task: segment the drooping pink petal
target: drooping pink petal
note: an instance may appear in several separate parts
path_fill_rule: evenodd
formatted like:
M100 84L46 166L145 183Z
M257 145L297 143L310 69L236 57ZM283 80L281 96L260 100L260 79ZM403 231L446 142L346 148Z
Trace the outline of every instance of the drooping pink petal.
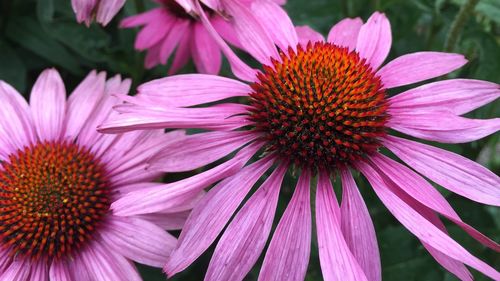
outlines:
M309 170L303 170L291 200L284 213L277 227L265 256L258 280L260 281L277 280L302 281L305 277L308 265L310 255L311 233L310 185L311 173Z
M36 261L32 263L30 276L28 280L31 281L51 281L53 280L49 280L49 268L46 262L42 261Z
M472 267L493 279L500 279L500 273L482 261L472 255L459 244L437 227L426 219L400 198L391 190L390 182L385 181L373 168L366 164L361 163L357 166L367 178L378 196L393 215L411 232L421 240L437 250L449 256L449 257L464 263Z
M362 58L366 58L367 62L371 65L372 69L378 69L384 61L389 53L392 42L391 26L387 18L384 13L375 12L359 30L358 38L356 44L356 50ZM351 23L354 29L357 23Z
M106 230L100 233L104 243L108 245L112 250L134 261L144 264L156 267L160 267L165 264L171 251L172 251L177 241L173 236L154 224L138 218L122 217L113 216L106 224Z
M196 9L200 17L200 20L207 30L218 44L230 64L232 72L235 76L242 80L249 81L255 81L257 71L251 68L242 61L231 49L227 44L221 37L214 28L211 23L208 19L206 15L198 1L195 1ZM242 45L246 44L238 39Z
M147 23L138 33L135 40L134 48L138 50L145 50L152 47L157 44L164 39L167 34L173 29L176 22L176 18L172 16L164 10L157 14L159 15L154 14L152 18Z
M168 75L172 75L178 72L189 60L191 56L191 52L190 47L192 39L192 28L187 30L186 31L180 39L176 50L175 55L170 68L168 71Z
M452 79L441 81L427 84L407 91L390 98L389 109L392 116L401 113L421 111L423 112L442 111L449 111L457 115L464 114L491 102L500 97L500 86L495 83L480 80L462 79Z
M460 143L471 142L483 138L500 130L500 118L488 119L471 119L455 115L451 112L447 111L437 112L423 112L417 111L415 112L400 112L392 116L387 123L387 126L393 129L412 136L423 139L445 143Z
M163 40L160 51L159 57L162 64L166 64L168 59L171 55L175 49L175 48L179 43L184 34L188 32L192 32L191 29L192 28L190 20L177 19L175 24L172 24L172 28L168 34Z
M500 178L492 172L475 162L454 153L437 148L431 146L392 136L388 136L383 142L385 146L411 167L426 177L451 191L478 202L496 206L500 206Z
M210 19L211 22L214 28L221 37L230 44L238 48L239 49L244 49L244 47L239 41L233 26L227 20L220 16L216 16L212 15Z
M155 8L140 14L135 15L128 17L124 19L120 22L120 28L130 28L144 25L148 23L153 19L157 19L161 18L164 14L164 9L162 8Z
M136 269L132 262L128 260L120 254L102 244L98 241L94 239L92 247L88 247L80 253L83 263L87 269L90 276L90 280L99 281L119 280L136 281L141 281L142 279Z
M99 6L97 10L96 17L96 21L100 23L104 26L106 26L119 11L123 6L125 4L125 0L105 0L99 2Z
M0 280L4 281L12 281L27 280L30 273L31 269L32 266L30 261L29 260L21 259L13 259L13 260L9 266L1 273L0 274Z
M8 137L1 138L0 143L0 151L4 158L18 149L21 149L25 146L32 143L36 140L36 132L33 124L31 111L25 99L10 85L0 80L0 100L2 101L0 104L0 133L3 135Z
M392 88L422 81L440 76L452 72L467 63L467 61L463 55L450 53L434 52L417 52L415 53L407 54L399 57L391 61L381 68L377 73L380 77L385 88Z
M33 115L33 119L38 135L41 140L55 140L59 138L63 132L66 112L66 92L64 84L58 72L54 69L47 69L41 73L34 85L30 97L30 105Z
M381 263L378 245L374 227L370 215L352 175L347 169L341 169L340 174L343 188L341 208L341 218L342 232L346 242L355 258L368 279L369 280L381 280Z
M295 27L299 42L301 44L302 48L305 48L310 41L312 43L317 42L324 42L325 40L323 36L319 33L310 27L305 25L306 26L299 26Z
M248 96L252 91L249 85L236 80L219 76L202 74L183 74L162 78L145 83L138 87L138 94L135 98L135 103L152 104L160 105L164 107L185 107L203 104L221 100L233 97L244 96Z
M148 49L146 55L144 63L144 65L146 69L150 69L157 65L161 63L160 56L160 52L162 45L162 43L158 43L158 44Z
M252 132L232 131L234 132L212 132L197 134L186 137L183 141L176 143L179 147L168 147L151 158L151 168L167 172L179 172L193 170L211 163L227 155L251 141L257 138L259 135Z
M191 47L191 51L196 68L200 73L215 74L219 73L222 61L221 52L217 44L214 40L206 30L202 24L194 24L194 36Z
M178 230L182 229L189 215L191 210L177 213L159 213L143 214L134 216L132 217L145 220L153 223L161 228L165 230ZM190 209L194 207L194 205L190 205Z
M49 277L50 281L71 281L74 279L70 270L66 262L64 261L63 261L53 260L49 270ZM82 275L78 277L82 278ZM83 280L85 279L80 279Z
M286 50L290 47L295 50L299 40L293 24L290 18L283 8L281 8L276 2L265 0L256 0L251 2L251 10L257 20L268 34L272 41L282 50ZM268 58L274 53L268 53ZM237 21L241 19L236 18L233 20Z
M287 169L287 164L281 164L268 178L262 185L246 203L231 222L222 236L216 248L211 260L205 277L205 281L240 281L246 276L259 257L267 241L275 214L281 185L284 175Z
M325 281L355 281L368 280L364 272L347 244L341 229L341 215L337 200L333 191L333 187L330 181L330 178L327 172L323 171L319 174L316 198L316 220L318 244L320 262L322 274Z
M231 176L238 172L245 164L261 147L263 143L254 143L244 148L231 159L222 164L204 172L183 180L162 186L154 187L145 191L140 191L132 192L112 203L111 207L115 215L125 216L158 212L165 212L170 209L177 208L189 201L205 188L220 180ZM141 196L141 203L137 202L137 196Z
M95 7L96 7L98 1L96 0L72 0L71 2L73 10L77 16L77 20L80 24L81 23L85 21L87 25L89 25L91 21L93 14L92 16Z
M500 252L500 246L483 235L472 227L464 223L442 195L431 185L424 179L405 166L400 164L389 158L380 154L376 154L370 158L383 175L385 175L393 181L395 185L405 192L421 204L444 216L454 222L461 227L473 237L485 245Z
M168 276L171 276L186 268L195 260L212 244L255 183L269 168L273 162L273 157L266 157L244 168L238 173L224 180L211 189L193 210L186 223L180 235L177 248L172 253L164 269Z
M104 95L106 74L107 73L101 72L98 75L95 71L91 71L86 77L75 89L70 95L67 102L66 125L65 136L76 139L82 128L91 117L91 114Z
M329 32L327 39L327 41L336 45L341 46L347 47L351 51L355 49L357 43L360 30L363 25L363 21L359 18L347 18L342 20L333 26Z
M244 47L246 51L250 53L253 57L263 64L271 64L270 57L279 58L278 52L272 39L268 32L264 28L259 19L254 13L251 8L237 0L225 0L225 9L233 18L232 22L236 32L238 39Z

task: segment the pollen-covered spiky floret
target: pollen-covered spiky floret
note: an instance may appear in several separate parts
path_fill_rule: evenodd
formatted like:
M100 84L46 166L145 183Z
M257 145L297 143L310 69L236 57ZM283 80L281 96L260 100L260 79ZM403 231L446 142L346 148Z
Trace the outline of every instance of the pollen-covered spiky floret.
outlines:
M330 43L317 42L309 45L304 49L299 45L296 52L289 48L288 53L280 52L281 62L273 59L273 66L265 66L263 72L258 75L259 81L252 84L250 118L256 125L256 129L264 132L269 144L268 149L277 152L283 157L293 161L298 165L306 165L312 167L334 167L340 164L347 164L377 149L380 145L378 137L385 135L385 124L387 119L385 93L380 80L366 62L356 53Z
M5 245L10 247L12 255L23 255L28 256L36 260L42 257L51 259L60 257L82 246L85 241L90 239L109 209L110 204L108 182L103 167L93 154L87 149L70 142L41 142L11 155L8 161L3 162L0 171L0 237Z

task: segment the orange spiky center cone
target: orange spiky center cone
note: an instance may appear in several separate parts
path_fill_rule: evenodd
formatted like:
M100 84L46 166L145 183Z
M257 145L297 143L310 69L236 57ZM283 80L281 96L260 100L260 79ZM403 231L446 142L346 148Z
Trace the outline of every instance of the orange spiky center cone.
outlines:
M69 254L76 249L80 248L88 241L92 239L93 235L108 212L110 206L109 187L104 168L97 158L87 149L70 142L40 142L15 153L11 154L8 160L2 163L0 171L0 246L8 250L12 256L23 255L35 260L42 258L56 259Z
M330 43L318 42L303 48L299 45L296 52L290 47L287 54L280 52L280 60L272 60L272 66L264 66L263 72L258 74L258 81L252 84L250 120L254 122L256 129L264 134L268 144L267 149L276 152L285 159L290 160L301 166L331 169L339 165L347 165L376 150L380 145L379 138L385 135L385 124L388 118L386 96L380 80L366 62L356 53Z

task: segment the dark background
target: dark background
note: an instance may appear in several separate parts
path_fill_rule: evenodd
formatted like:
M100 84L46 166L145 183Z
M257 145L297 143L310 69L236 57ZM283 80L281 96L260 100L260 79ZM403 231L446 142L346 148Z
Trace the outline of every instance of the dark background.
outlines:
M124 17L154 6L150 0L128 1L125 7L106 28L93 23L90 28L76 23L69 0L0 0L0 79L8 82L27 97L38 74L45 68L56 67L61 73L69 93L91 69L106 70L109 75L120 74L133 79L133 88L143 82L166 75L167 66L161 66L146 71L143 66L144 54L134 51L133 44L137 30L118 30L118 23ZM443 51L450 28L464 0L360 0L350 1L318 0L290 0L285 7L296 25L309 25L326 35L333 24L345 17L361 16L365 21L374 10L384 11L392 22L393 44L389 59L411 52L428 50ZM374 221L381 253L384 280L457 280L450 274L445 272L432 258L415 238L396 221L378 200L367 183L359 178L358 183ZM475 6L466 22L456 45L447 48L466 55L469 61L468 65L448 76L481 79L500 83L500 0L482 0ZM448 199L465 221L496 241L500 241L500 210L472 202L437 187ZM437 145L479 162L498 174L500 170L500 154L499 133L475 142L461 145ZM467 249L496 268L500 268L500 255L484 248L451 223L446 222L450 234ZM212 248L195 263L171 280L202 280L211 255ZM313 242L307 280L322 280L316 243ZM496 101L471 113L469 117L488 118L500 116L500 102ZM160 269L138 266L145 280L166 280ZM282 213L293 191L289 188L283 187L278 214ZM246 280L257 280L261 259L248 276ZM289 174L287 186L294 186L295 178ZM222 75L232 76L225 62ZM181 72L195 72L191 63ZM472 270L477 280L487 280L485 277ZM170 175L164 180L172 180L186 175ZM251 61L247 55L240 53L246 61Z

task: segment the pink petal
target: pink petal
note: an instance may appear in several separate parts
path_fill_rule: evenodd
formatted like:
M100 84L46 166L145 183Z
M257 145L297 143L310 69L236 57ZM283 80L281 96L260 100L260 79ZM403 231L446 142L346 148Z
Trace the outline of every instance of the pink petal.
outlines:
M244 47L246 51L250 53L253 57L263 64L271 64L270 57L278 58L279 56L277 50L273 41L268 32L266 32L265 26L260 23L260 18L255 15L254 12L239 1L235 0L225 0L225 6L226 10L233 18L232 22L239 40Z
M29 275L32 268L32 264L30 262L23 259L13 259L11 264L2 272L0 274L0 280L5 281L18 281L23 280L21 281L27 280Z
M395 137L391 136L384 139L384 145L388 148L411 167L426 177L451 191L478 202L491 205L500 206L500 178L490 171L482 166L459 155L437 148L427 145Z
M445 143L460 143L471 142L482 138L497 132L500 128L500 118L488 119L471 119L458 116L448 111L442 112L401 112L391 117L387 123L387 126L393 129L418 138Z
M143 219L156 225L165 230L178 230L182 229L190 213L191 210L177 213L158 213L144 214L133 216L135 218Z
M467 61L463 55L457 54L437 52L417 52L415 53L407 54L399 57L391 61L381 68L377 73L380 77L385 88L392 88L422 81L440 76L451 72L463 66Z
M316 220L318 244L320 261L323 277L326 281L341 280L351 281L368 280L365 274L352 253L342 234L341 225L340 210L331 184L329 175L324 171L319 174L316 198Z
M242 61L231 49L227 44L221 37L214 28L211 23L208 19L205 13L198 2L196 0L195 4L202 23L217 43L228 60L230 64L233 74L237 77L242 80L249 81L255 81L256 77L257 71L251 68Z
M49 281L49 268L46 262L42 261L35 261L31 266L31 271L30 278L27 280L34 281Z
M378 245L374 227L370 215L352 175L347 169L342 169L340 174L343 188L341 210L341 219L342 229L346 242L355 258L358 262L369 281L370 280L381 280L381 263Z
M192 13L195 9L195 7L192 0L173 0L178 4L185 9L186 13Z
M194 24L194 39L191 46L192 49L193 59L198 72L202 73L213 74L218 74L222 63L220 50L217 44L207 31L205 27L201 24Z
M213 280L216 281L235 281L242 280L248 273L259 257L267 241L275 214L281 185L283 178L288 166L283 164L276 169L246 203L231 222L222 236L216 248L211 260L205 277L205 281Z
M451 79L427 84L407 91L390 98L390 112L394 115L401 113L420 111L424 112L437 111L449 111L457 115L465 114L490 102L500 97L500 87L498 84L480 80L460 79Z
M120 28L130 28L144 25L148 23L152 20L156 20L162 18L164 14L164 9L162 8L157 8L132 16L128 17L124 19L120 22Z
M91 71L86 77L75 89L71 94L68 99L67 107L66 128L65 136L76 139L82 128L85 125L89 118L92 118L91 114L98 104L104 95L106 74L105 72L96 73L96 71Z
M244 47L239 41L233 26L227 20L220 16L216 16L212 15L210 19L211 23L212 24L214 28L221 37L230 44L240 49L244 49Z
M156 267L162 267L166 262L170 253L173 249L177 241L173 236L169 234L164 230L154 224L138 218L132 218L118 217L114 216L106 224L106 231L102 231L101 234L104 244L105 243L116 252L134 261L144 264Z
M392 42L391 27L388 19L383 13L375 12L360 29L356 45L356 50L362 58L366 58L368 62L374 70L379 68L386 58L390 50Z
M186 223L180 235L177 248L173 252L164 269L169 277L183 270L195 260L212 244L255 183L269 168L273 163L272 158L267 157L244 168L238 173L231 177L227 178L211 189L193 210Z
M50 267L49 272L49 277L50 281L71 281L74 279L69 268L66 263L67 262L61 261L53 261ZM80 278L82 278L81 275Z
M176 51L175 55L170 68L168 71L168 75L172 75L176 73L188 62L190 57L191 57L191 52L190 47L192 39L192 28L187 30L186 31L183 35L179 41Z
M215 11L222 11L222 5L220 0L200 0L202 3L211 9Z
M158 44L148 49L146 55L144 65L146 69L150 69L159 64L161 64L160 56L160 52L162 45L162 43L158 43Z
M290 18L283 8L282 8L276 3L272 1L253 1L251 5L251 10L256 19L268 34L272 41L282 50L286 50L290 47L295 50L299 41L295 28ZM267 61L273 52L267 54ZM238 17L235 21L241 20Z
M391 191L390 182L384 181L380 175L368 165L361 163L358 167L367 178L378 196L393 215L411 232L421 240L437 250L456 260L460 261L472 267L493 279L500 279L500 273L482 261L472 255L459 244L451 238L445 233L425 218L395 194Z
M22 96L10 85L0 80L0 100L2 101L0 104L0 134L4 136L10 136L0 138L0 151L4 158L19 149L21 149L25 146L35 142L36 138L36 133L33 124L31 111L27 103Z
M177 18L176 23L172 24L172 28L168 34L163 40L160 51L159 57L162 64L166 64L168 59L173 52L175 48L179 43L185 33L190 32L191 24L190 20L178 19Z
M99 2L99 5L96 16L96 21L100 23L104 26L106 26L119 11L123 6L125 4L125 0L105 0Z
M259 276L259 281L270 280L304 281L310 256L311 234L310 184L311 172L307 170L303 170L298 181L296 188L291 200L284 213L276 229L265 256Z
M145 191L140 190L130 193L114 202L111 207L115 215L123 216L152 213L157 212L165 212L171 209L177 208L192 200L192 198L198 194L205 188L220 180L231 176L238 172L245 164L260 148L263 144L251 144L244 148L235 156L226 162L222 164L204 172L183 180L149 189ZM142 198L138 204L137 198Z
M363 25L363 21L359 18L347 18L342 20L333 26L330 31L328 35L327 41L336 45L341 46L347 47L351 51L355 49L357 43L360 30Z
M64 128L66 109L66 93L64 84L58 72L54 69L47 69L42 72L35 83L32 90L30 98L30 104L33 115L33 119L38 135L41 140L55 140L59 138Z
M165 11L161 11L164 12L153 18L151 18L146 24L138 33L135 41L134 48L138 50L144 50L152 47L157 44L173 29L176 22L176 18L170 15Z
M77 21L80 23L84 22L84 21L89 25L93 15L94 9L96 6L98 1L96 0L72 0L71 2L73 10L75 13L77 17Z
M299 42L304 49L310 41L312 43L317 42L324 42L325 40L323 36L319 33L310 27L308 26L297 26L295 28L298 38Z
M395 185L403 190L409 195L423 205L453 221L481 243L498 251L500 251L500 246L486 237L470 226L464 223L442 195L431 185L424 179L405 166L394 161L380 154L371 157L371 159L380 171L393 181Z

